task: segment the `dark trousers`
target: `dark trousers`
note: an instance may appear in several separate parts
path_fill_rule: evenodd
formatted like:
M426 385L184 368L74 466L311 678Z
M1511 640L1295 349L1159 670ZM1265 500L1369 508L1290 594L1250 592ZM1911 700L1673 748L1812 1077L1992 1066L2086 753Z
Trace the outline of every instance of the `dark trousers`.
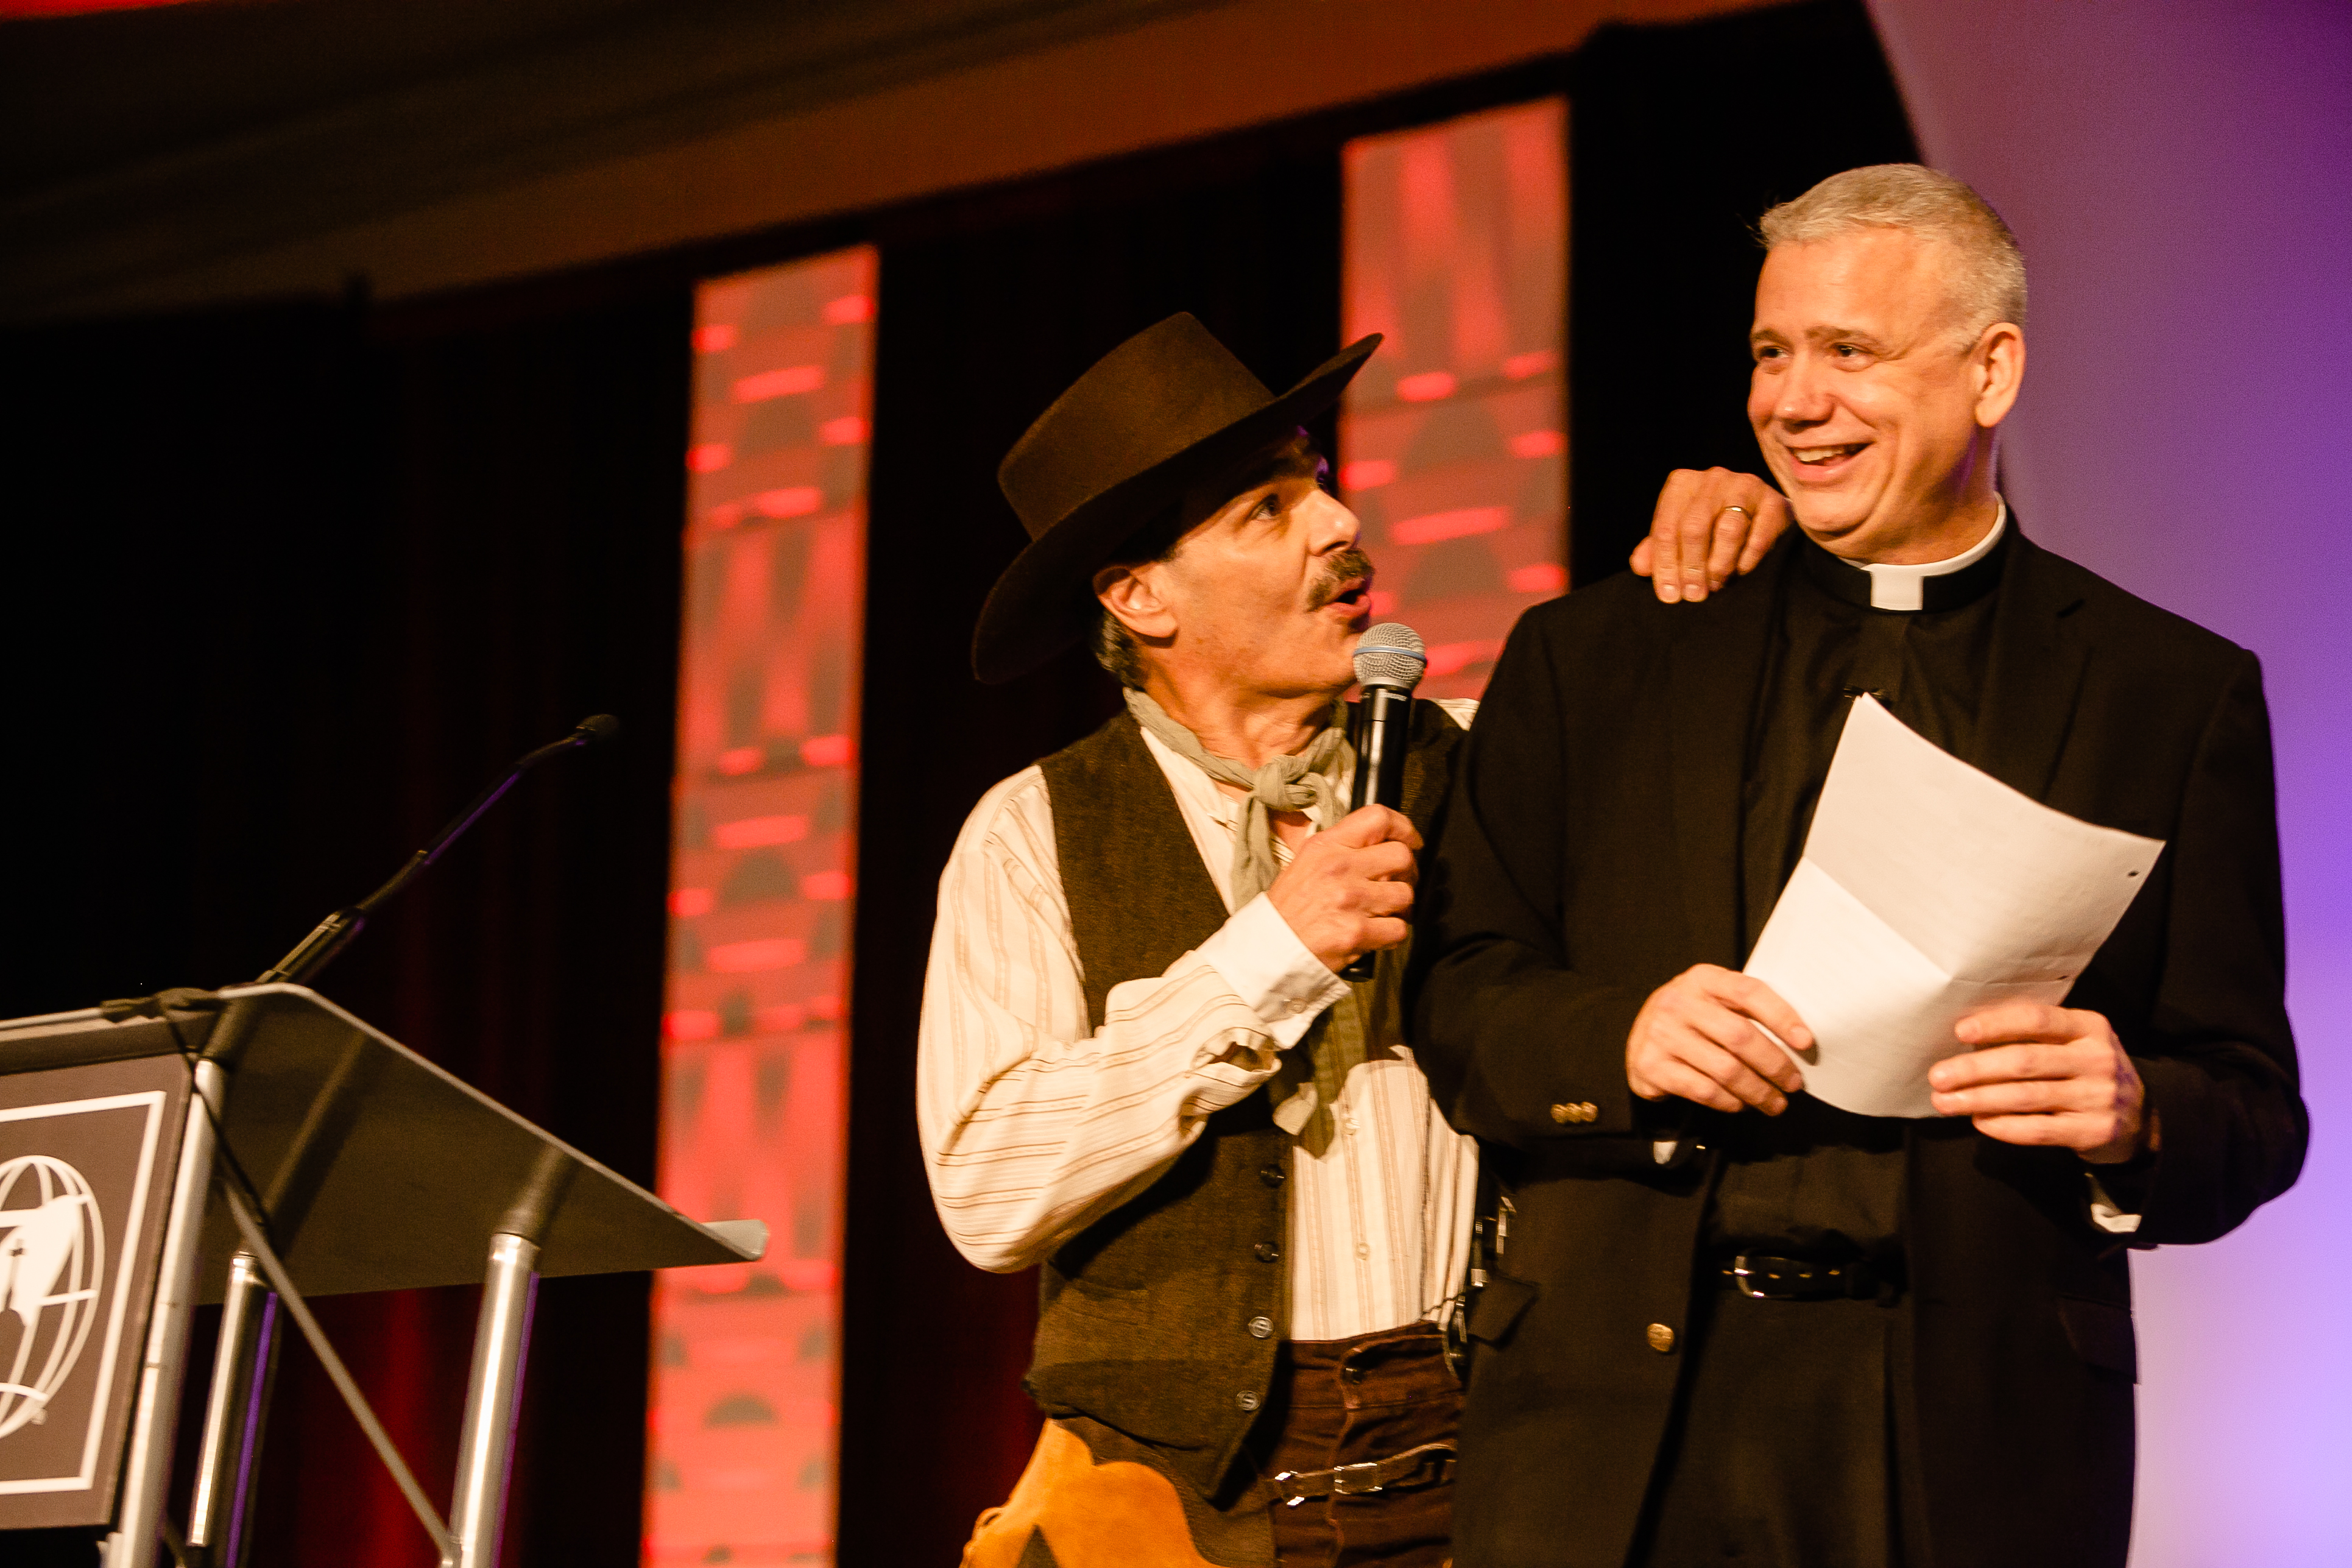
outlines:
M1098 1422L1079 1418L1049 1421L1011 1498L981 1515L962 1557L964 1568L1219 1568L1220 1564L1265 1563L1269 1521L1276 1568L1439 1568L1448 1560L1453 1492L1451 1463L1426 1465L1411 1479L1374 1494L1268 1503L1273 1475L1384 1460L1425 1444L1455 1440L1460 1397L1434 1329L1415 1326L1341 1341L1286 1344L1270 1400L1251 1438L1256 1477L1236 1478L1234 1494L1212 1504L1177 1478L1156 1451Z
M1927 1568L1912 1437L1903 1400L1904 1307L1843 1300L1792 1301L1749 1299L1727 1287L1704 1301L1675 1421L1630 1562L1636 1568L1689 1568L1734 1563L1743 1568Z
M1272 1439L1260 1462L1261 1473L1307 1472L1383 1459L1426 1444L1456 1440L1460 1389L1444 1362L1441 1337L1433 1327L1418 1326L1339 1341L1290 1342L1275 1388L1279 1404L1262 1428ZM1453 1493L1452 1466L1436 1470L1442 1479L1396 1487L1370 1495L1324 1498L1272 1506L1276 1543L1280 1568L1440 1568L1449 1560Z

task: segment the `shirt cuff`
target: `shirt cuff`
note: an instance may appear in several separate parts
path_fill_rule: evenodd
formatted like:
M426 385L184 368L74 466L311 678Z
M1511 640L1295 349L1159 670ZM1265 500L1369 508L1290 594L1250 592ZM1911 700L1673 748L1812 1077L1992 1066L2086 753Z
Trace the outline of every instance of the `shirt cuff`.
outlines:
M2090 1190L2090 1213L2094 1225L2109 1234L2125 1235L2136 1233L2141 1225L2143 1216L2138 1214L2123 1212L2093 1173L2085 1172Z
M1279 1047L1294 1047L1325 1009L1348 994L1348 985L1302 942L1265 895L1260 894L1234 914L1223 927L1196 951L1263 1022Z

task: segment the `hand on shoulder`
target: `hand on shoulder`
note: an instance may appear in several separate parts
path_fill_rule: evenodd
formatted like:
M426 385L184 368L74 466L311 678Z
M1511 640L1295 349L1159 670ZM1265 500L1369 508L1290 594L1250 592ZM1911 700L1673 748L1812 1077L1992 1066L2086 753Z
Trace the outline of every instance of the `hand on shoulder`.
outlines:
M1629 564L1635 574L1650 577L1660 602L1700 602L1732 578L1754 570L1793 520L1786 499L1759 477L1720 468L1703 470L1674 469L1661 491L1649 533L1633 551Z

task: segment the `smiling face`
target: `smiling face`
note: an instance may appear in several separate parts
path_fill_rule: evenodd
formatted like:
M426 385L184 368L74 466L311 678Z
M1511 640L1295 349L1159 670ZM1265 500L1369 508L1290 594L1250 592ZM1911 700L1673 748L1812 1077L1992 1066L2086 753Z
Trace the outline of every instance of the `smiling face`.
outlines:
M1239 701L1336 695L1353 682L1352 650L1369 620L1372 563L1357 548L1359 520L1327 491L1328 468L1303 446L1279 458L1261 479L1218 501L1219 487L1187 497L1183 516L1202 518L1160 561L1107 569L1097 576L1097 594L1139 642L1145 669L1156 679L1218 689Z
M1993 519L1993 432L2013 402L2024 363L2021 331L2004 321L1969 337L1947 282L1952 255L1944 244L1894 228L1872 227L1814 242L1774 247L1759 276L1750 348L1755 361L1747 411L1767 463L1807 533L1835 554L1869 563L1923 563L1958 554L1979 539Z

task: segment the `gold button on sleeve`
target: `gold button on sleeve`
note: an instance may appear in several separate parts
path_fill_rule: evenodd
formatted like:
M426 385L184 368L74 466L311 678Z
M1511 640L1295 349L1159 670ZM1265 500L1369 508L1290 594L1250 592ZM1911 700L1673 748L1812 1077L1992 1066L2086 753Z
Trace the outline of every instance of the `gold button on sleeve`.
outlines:
M1568 1124L1576 1119L1575 1113L1576 1108L1566 1103L1555 1103L1549 1109L1549 1114L1554 1122L1559 1124Z
M1580 1102L1571 1108L1575 1111L1574 1121L1584 1123L1590 1123L1596 1121L1599 1113L1597 1106L1591 1102Z
M1670 1353L1674 1349L1676 1337L1674 1330L1666 1324L1655 1322L1649 1324L1645 1331L1645 1340L1651 1349L1661 1354Z

